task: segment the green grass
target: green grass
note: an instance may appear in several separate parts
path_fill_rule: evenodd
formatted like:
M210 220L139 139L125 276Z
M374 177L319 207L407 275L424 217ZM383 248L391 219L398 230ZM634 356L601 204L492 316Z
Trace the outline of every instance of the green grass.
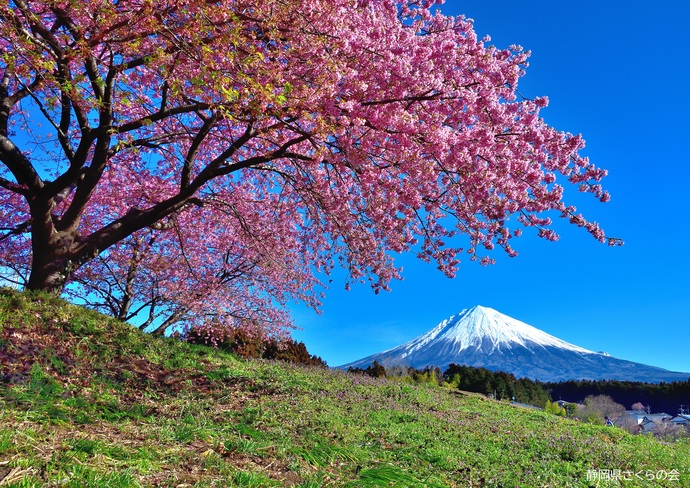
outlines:
M143 486L320 487L445 487L690 486L690 444L686 438L670 444L650 437L632 436L619 429L585 424L473 396L456 395L442 388L350 375L335 371L260 361L246 361L208 348L145 335L130 327L46 295L0 290L0 487L58 486L133 487ZM676 471L679 479L647 481L643 476ZM614 480L586 479L590 473L614 474Z

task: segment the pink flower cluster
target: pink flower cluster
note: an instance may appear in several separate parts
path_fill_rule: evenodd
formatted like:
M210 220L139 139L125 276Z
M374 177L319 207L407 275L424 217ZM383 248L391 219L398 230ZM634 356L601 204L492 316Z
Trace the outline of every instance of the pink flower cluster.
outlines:
M33 288L60 289L72 281L69 291L124 319L142 313L190 324L205 324L221 336L229 327L272 327L275 334L291 326L285 305L294 298L317 308L323 285L317 277L343 265L352 281L369 281L376 292L401 276L391 254L413 250L452 277L463 254L486 265L493 260L481 252L500 247L514 257L511 241L525 227L535 227L542 238L557 240L547 213L553 211L608 244L619 244L562 200L564 184L571 184L605 202L610 198L599 183L606 173L580 155L583 138L548 127L538 115L548 99L523 100L516 91L529 55L520 48L497 49L478 39L469 21L431 12L434 1L352 0L229 0L220 4L189 0L131 1L15 0L0 6L0 162L0 266L12 267ZM458 248L458 236L465 236L466 244Z

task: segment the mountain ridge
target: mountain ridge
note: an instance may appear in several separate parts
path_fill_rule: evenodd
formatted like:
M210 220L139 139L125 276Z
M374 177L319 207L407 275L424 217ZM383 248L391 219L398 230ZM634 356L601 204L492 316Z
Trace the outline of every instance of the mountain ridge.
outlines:
M496 371L505 371L515 375L545 382L571 380L612 380L641 381L657 383L663 381L685 381L690 377L690 373L676 372L661 368L614 357L606 353L595 352L564 341L537 328L487 307L478 305L453 315L425 333L401 345L338 367L342 369L368 367L375 360L385 366L407 366L419 369L429 366L437 366L444 370L452 363L485 368Z

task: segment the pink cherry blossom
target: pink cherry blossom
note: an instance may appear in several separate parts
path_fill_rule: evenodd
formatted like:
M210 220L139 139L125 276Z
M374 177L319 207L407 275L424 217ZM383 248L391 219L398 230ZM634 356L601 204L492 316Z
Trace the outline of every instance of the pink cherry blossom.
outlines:
M0 5L0 264L32 289L62 290L126 320L138 310L147 317L207 325L220 334L227 327L273 327L276 334L290 325L285 305L295 298L318 308L324 278L336 265L346 268L351 281L368 281L376 292L401 276L392 254L413 251L425 260L435 260L440 270L452 277L463 255L487 265L494 260L485 252L498 246L514 257L511 241L523 227L535 227L542 238L557 240L549 216L561 216L606 243L619 244L562 200L564 184L609 201L600 183L606 172L582 157L583 138L546 126L539 114L547 98L523 99L516 90L529 56L517 46L499 50L478 39L469 21L432 12L434 1L350 0L229 0L221 3L186 0L134 1L11 0Z

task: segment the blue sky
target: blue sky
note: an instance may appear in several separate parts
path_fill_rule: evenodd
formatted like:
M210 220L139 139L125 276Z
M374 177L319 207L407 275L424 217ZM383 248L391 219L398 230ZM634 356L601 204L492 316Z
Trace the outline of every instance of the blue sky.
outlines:
M441 11L473 18L479 36L489 34L497 47L519 44L532 52L529 68L519 87L524 96L547 95L551 105L541 113L547 122L560 130L583 134L588 145L583 153L610 172L603 185L613 194L608 204L565 191L586 216L599 222L609 235L625 239L624 247L612 248L596 242L582 229L560 224L561 240L547 243L528 231L513 243L520 255L512 260L496 252L497 263L487 268L464 260L455 279L447 279L431 265L424 264L411 255L397 259L404 268L404 281L392 283L392 292L376 295L364 284L346 292L337 279L325 299L322 316L294 306L295 321L302 329L293 335L333 367L400 344L424 332L452 314L478 304L492 308L580 346L597 351L605 350L616 357L690 373L690 231L687 219L690 176L690 27L690 3L683 1L648 2L611 0L578 2L483 0L447 0Z

